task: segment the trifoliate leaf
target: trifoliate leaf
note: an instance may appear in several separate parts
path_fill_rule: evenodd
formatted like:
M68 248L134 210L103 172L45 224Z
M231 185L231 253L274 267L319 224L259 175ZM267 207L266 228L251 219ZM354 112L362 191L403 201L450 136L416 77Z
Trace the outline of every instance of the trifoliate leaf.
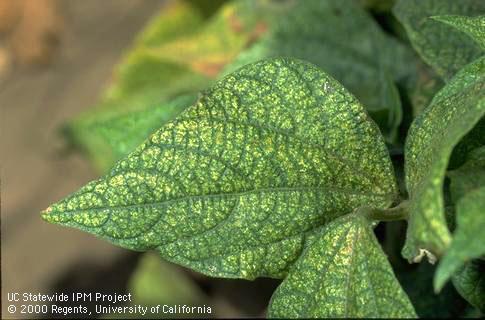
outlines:
M336 81L311 64L292 59L275 59L249 65L226 77L200 97L197 103L156 132L144 143L126 158L118 162L104 178L90 183L74 194L47 209L42 215L48 221L82 229L124 247L136 250L156 249L167 259L209 275L223 277L237 277L250 279L260 276L280 277L286 274L288 266L299 256L307 233L339 216L363 205L382 208L390 205L396 196L396 187L391 163L382 136L359 102Z
M467 34L483 49L485 49L485 15L474 17L461 16L453 15L445 15L443 16L438 16L432 17L433 19L447 24Z
M365 217L355 214L351 214L337 219L323 228L316 234L314 239L291 269L288 276L274 293L270 303L269 312L269 317L282 318L342 318L373 318L378 317L399 318L416 317L412 304L398 282L389 263L378 242L369 223Z
M485 261L477 259L469 262L454 275L452 279L454 285L458 292L472 305L480 309L482 313L485 313Z
M406 242L403 254L407 259L418 261L425 253L429 258L441 254L450 242L450 234L445 222L442 188L448 161L454 147L466 133L470 131L485 113L485 58L480 58L463 69L438 93L427 108L414 120L409 131L405 148L405 159L406 185L411 199L409 223Z
M314 63L339 81L360 100L388 138L392 139L401 120L399 116L401 105L395 83L415 75L413 53L394 38L386 35L372 17L354 0L305 0L307 1L281 2L280 6L285 6L284 19L279 19L270 25L267 36L244 52L225 71L230 72L245 64L269 57L280 56L288 56L306 60Z
M412 45L420 55L426 63L433 67L437 74L446 80L450 79L455 73L467 64L484 54L483 50L469 36L458 30L448 25L432 19L433 16L446 15L476 15L485 13L485 2L480 0L399 0L393 10L395 15L405 28Z
M479 188L469 192L458 201L456 210L457 228L453 235L452 241L450 245L438 267L434 282L435 290L439 291L450 277L466 262L485 254L485 220L485 180L482 180Z

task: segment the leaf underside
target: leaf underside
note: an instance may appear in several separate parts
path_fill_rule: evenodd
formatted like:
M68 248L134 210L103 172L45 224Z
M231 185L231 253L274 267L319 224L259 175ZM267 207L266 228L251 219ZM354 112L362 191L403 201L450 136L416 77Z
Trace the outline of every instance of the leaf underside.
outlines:
M312 65L301 61L281 58L251 64L224 78L201 96L198 102L152 135L148 140L127 157L118 162L106 176L90 183L69 197L48 208L42 215L46 220L90 232L121 246L135 250L157 249L166 259L212 276L254 279L259 276L283 277L289 266L300 254L307 236L316 228L362 205L385 208L396 198L396 187L388 152L378 129L355 98L336 81Z
M397 317L404 318L416 317L412 304L400 286L385 255L382 251L369 223L365 218L356 214L352 214L337 219L323 228L291 269L288 276L274 293L269 308L269 317L282 318L341 318L369 318L382 317L393 318Z

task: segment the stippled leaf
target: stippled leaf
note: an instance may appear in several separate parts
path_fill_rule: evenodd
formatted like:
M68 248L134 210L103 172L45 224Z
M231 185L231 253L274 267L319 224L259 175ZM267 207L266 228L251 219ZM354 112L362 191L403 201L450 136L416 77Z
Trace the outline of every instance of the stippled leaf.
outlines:
M445 15L443 16L438 16L432 17L433 19L447 24L467 34L483 49L485 49L485 15L474 17L461 16L453 15Z
M170 102L172 98L182 94L194 94L210 85L214 80L220 68L229 61L246 45L262 32L253 14L238 3L226 5L206 22L198 10L183 1L177 1L172 3L150 22L140 35L134 45L117 68L112 82L98 105L73 121L67 127L67 131L74 142L86 150L97 168L103 172L107 171L116 161L130 152L148 137L146 128L129 121L123 121L124 126L134 124L130 127L120 126L120 118L127 119L129 114L144 114L148 116L153 113L163 117L163 121L171 119L173 106L180 102ZM130 141L126 143L118 138L122 136L127 137L126 132L130 132ZM165 113L163 106L168 106ZM158 122L157 129L163 122Z
M434 256L441 255L450 241L450 234L445 221L442 188L448 161L454 147L466 133L470 131L485 113L485 58L480 58L463 69L438 93L427 108L414 121L409 131L405 149L405 160L406 184L411 200L409 224L405 248L402 255L411 260L419 260L423 253L431 252Z
M437 270L434 283L436 291L439 291L450 277L466 262L485 254L485 220L485 180L481 180L481 187L470 191L459 200L457 204L457 228L453 235L452 241ZM484 169L482 162L482 170Z
M394 38L385 34L369 14L353 0L306 0L281 4L285 17L271 24L267 35L250 48L242 53L225 72L229 72L241 66L267 57L280 56L288 56L306 60L314 63L339 81L362 102L388 138L392 139L401 120L399 116L401 106L395 83L415 75L414 64L412 53Z
M482 313L485 313L485 261L477 259L469 262L453 276L452 281L458 292L472 305L480 309Z
M379 131L357 100L336 81L312 65L298 60L275 59L246 66L220 81L200 98L197 103L151 136L145 143L116 165L104 178L90 183L74 194L47 209L42 216L48 221L82 229L122 246L137 250L156 249L167 259L212 276L251 278L259 276L281 277L286 274L288 266L300 255L307 232L363 205L381 207L390 206L397 193L389 156Z
M404 26L407 32L413 46L427 64L433 67L437 74L447 80L451 78L456 72L469 63L481 56L484 52L469 36L458 30L450 26L430 18L433 16L444 15L476 15L485 13L485 1L479 0L399 0L393 10L396 16Z
M294 318L298 317L307 318L315 317L322 318L367 318L382 317L399 318L416 317L413 307L394 275L393 271L374 234L366 218L356 214L351 214L337 219L317 232L314 239L291 269L288 276L277 289L272 298L269 309L269 317L284 318Z

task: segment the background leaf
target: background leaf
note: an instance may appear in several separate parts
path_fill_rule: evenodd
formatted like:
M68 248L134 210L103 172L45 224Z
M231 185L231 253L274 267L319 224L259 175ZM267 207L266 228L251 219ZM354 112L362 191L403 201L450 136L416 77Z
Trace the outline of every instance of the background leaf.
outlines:
M307 234L317 227L362 205L384 208L390 205L396 197L396 186L388 153L378 129L355 98L336 81L312 65L298 60L276 59L248 65L220 81L200 98L198 102L152 135L145 143L116 165L104 178L90 183L74 194L47 209L43 215L46 220L82 229L122 246L137 250L156 249L167 259L209 275L252 279L258 276L282 277L286 274L288 266L299 256Z
M446 15L442 16L438 16L432 17L433 19L447 24L467 34L483 49L485 49L485 16L481 16L471 17L455 15Z
M409 227L403 255L408 259L412 260L419 256L419 250L424 248L435 255L441 255L450 242L450 235L445 221L442 188L448 161L454 147L466 133L470 131L485 113L485 58L480 58L463 69L437 94L429 106L414 121L409 131L405 149L405 161L406 185L411 199Z
M419 60L417 63L417 77L414 81L410 83L408 89L408 93L410 97L412 108L412 118L414 118L424 111L425 109L430 103L435 95L444 85L443 81L431 68Z
M456 274L453 277L452 281L458 292L470 303L480 309L482 313L485 313L485 262L477 259L469 262Z
M212 83L221 68L235 57L239 51L263 32L255 14L241 2L225 4L216 14L208 18L195 7L184 1L174 1L147 25L115 71L114 78L99 104L69 123L66 130L72 141L86 150L98 170L105 173L118 159L126 155L147 138L150 131L134 122L132 127L121 126L131 122L119 119L128 119L130 114L139 117L143 113L147 120L153 113L158 120L168 121L176 114L172 110L174 105L180 105L180 101L170 102L175 96L187 94L195 94ZM130 141L121 143L120 136L128 137L126 131L130 132ZM156 128L160 127L163 122L159 122Z
M189 276L174 265L160 259L156 253L146 253L140 257L138 264L130 278L127 288L127 292L131 293L131 300L127 305L136 307L140 305L147 308L166 305L170 307L177 305L184 305L192 307L205 306L209 306L208 297L204 294L193 280ZM183 318L188 316L184 313L165 313L161 311L158 313L151 313L149 310L142 319ZM103 315L102 319L138 319L141 315L136 313L131 313L112 313ZM207 317L207 314L199 314L195 311L193 315L202 318ZM213 315L214 309L210 309Z
M355 214L339 218L326 226L316 234L315 238L292 268L288 276L273 294L269 310L269 317L282 318L371 318L380 317L401 318L416 317L412 304L400 286L385 255L376 239L369 222L362 216Z
M126 155L143 142L146 138L163 124L174 118L177 115L195 102L196 96L181 96L168 102L161 102L153 106L148 104L146 108L141 108L138 110L127 110L122 107L132 99L121 102L116 104L116 108L112 108L111 112L96 113L91 117L72 122L68 132L79 145L84 147L94 161L97 167L104 171L111 167L116 161ZM142 93L133 95L133 101L142 102L146 93L144 90Z
M469 192L476 190L485 185L485 146L483 146L469 152L466 163L459 168L448 172L447 175L450 179L450 189L453 202L456 203Z
M482 117L480 121L475 125L473 129L464 136L453 150L448 166L448 170L453 170L459 167L464 164L467 159L472 151L485 145L485 118Z
M395 15L405 28L413 47L420 55L426 63L433 67L437 74L446 80L450 79L456 72L469 63L481 56L484 52L469 36L448 25L442 23L432 19L429 17L441 15L477 15L485 13L485 2L480 0L398 0L393 10Z
M485 235L483 231L485 228L485 215L484 211L485 205L485 180L481 180L481 187L480 187L469 192L460 199L457 204L457 228L453 236L451 244L439 265L435 278L435 288L438 292L447 280L466 262L485 254Z
M395 132L401 121L399 114L402 112L398 92L395 83L415 77L414 62L412 52L398 41L384 32L370 15L356 1L348 0L306 0L281 4L280 11L284 10L284 18L272 22L266 36L240 55L224 72L228 73L244 65L267 57L286 56L298 58L314 63L339 81L362 102L385 135L392 141L395 137Z
M169 305L178 304L185 304L195 306L204 302L206 298L204 294L188 275L169 263L162 261L156 253L146 253L141 257L137 267L130 279L128 286L128 292L132 293L133 297L133 303L145 306L155 306L159 304L165 304Z

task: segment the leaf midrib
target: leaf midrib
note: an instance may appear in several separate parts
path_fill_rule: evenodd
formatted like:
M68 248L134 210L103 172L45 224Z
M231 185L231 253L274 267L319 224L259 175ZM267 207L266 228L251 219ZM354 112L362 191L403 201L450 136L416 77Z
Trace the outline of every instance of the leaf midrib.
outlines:
M85 211L99 211L109 209L120 209L139 208L155 206L163 206L182 201L188 201L202 199L214 198L239 197L253 193L269 193L301 191L317 191L330 190L343 193L350 195L375 196L380 197L386 200L390 201L393 194L380 194L364 192L356 192L349 189L326 186L311 186L307 187L272 187L248 190L239 192L213 194L197 195L190 195L164 201L160 201L147 203L124 205L105 206L99 207L92 207L83 209L65 210L59 212L64 213L73 213ZM47 213L50 214L57 212L53 210Z

